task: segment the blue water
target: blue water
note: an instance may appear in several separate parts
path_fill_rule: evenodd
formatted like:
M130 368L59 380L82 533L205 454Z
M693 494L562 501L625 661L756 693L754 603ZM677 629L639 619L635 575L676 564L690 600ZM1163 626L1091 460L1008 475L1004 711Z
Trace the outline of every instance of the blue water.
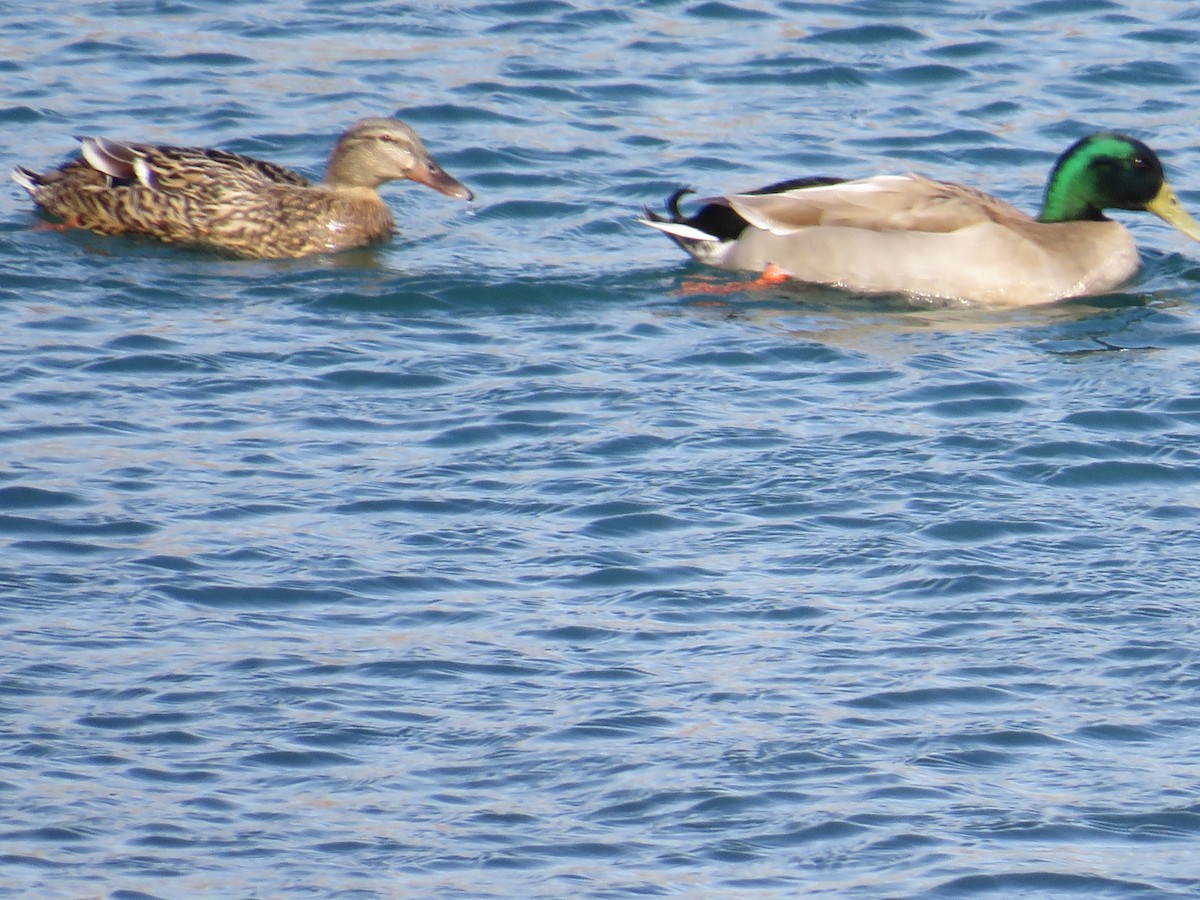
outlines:
M47 230L15 184L0 193L0 889L2 897L1193 896L1200 892L1200 249L1149 216L1120 213L1143 247L1145 270L1123 293L1021 312L951 309L795 287L709 296L679 292L684 282L732 280L699 268L634 218L683 183L708 193L812 173L856 175L913 169L972 183L1033 209L1054 156L1079 135L1105 126L1134 132L1159 150L1182 201L1200 215L1200 14L1184 3L694 0L607 4L573 0L431 4L131 2L10 6L0 13L0 169L59 163L81 134L226 146L318 173L334 136L356 117L399 112L479 198L471 207L410 186L387 189L402 233L380 248L293 262L238 262L142 241Z

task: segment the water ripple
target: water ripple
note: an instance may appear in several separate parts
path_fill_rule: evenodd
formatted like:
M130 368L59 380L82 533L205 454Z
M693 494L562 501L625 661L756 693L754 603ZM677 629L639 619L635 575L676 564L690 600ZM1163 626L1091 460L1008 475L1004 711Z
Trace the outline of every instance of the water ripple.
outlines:
M1195 895L1196 602L1197 271L1193 249L1150 218L1120 213L1144 249L1145 270L1122 292L1047 309L985 312L803 288L707 295L679 292L685 280L723 286L634 219L684 183L706 194L802 174L919 170L972 183L1034 211L1051 162L1071 140L1102 126L1131 131L1157 147L1186 206L1196 201L1195 26L1186 9L1066 0L1011 5L734 0L614 6L578 0L412 4L162 4L137 1L106 10L79 4L0 13L7 165L49 166L74 152L73 134L212 143L279 160L316 177L337 131L359 116L398 113L416 124L437 157L480 196L459 206L411 185L385 188L401 230L383 245L326 259L248 263L138 240L47 230L14 184L0 202L0 541L0 620L2 896L436 896L801 895L848 897L987 894Z

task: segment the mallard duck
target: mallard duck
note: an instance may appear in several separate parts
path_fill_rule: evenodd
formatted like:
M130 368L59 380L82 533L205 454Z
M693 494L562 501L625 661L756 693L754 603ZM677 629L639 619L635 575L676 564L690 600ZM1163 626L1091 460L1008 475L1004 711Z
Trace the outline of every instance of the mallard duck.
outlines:
M669 219L647 209L642 222L669 235L680 247L701 262L722 268L756 271L863 292L896 292L998 305L1020 306L1109 291L1129 279L1138 269L1138 253L1127 229L1103 215L1104 209L1149 210L1192 239L1200 241L1200 224L1184 211L1166 181L1159 157L1141 141L1115 132L1101 132L1078 141L1060 156L1050 174L1041 211L1036 219L997 198L968 187L915 175L887 175L854 180L820 177L783 182L745 193L707 200L690 218L680 212L679 201L688 191L677 191L666 203Z
M472 200L472 191L446 173L432 158L413 129L395 118L369 118L355 123L340 137L330 155L324 179L318 184L283 166L218 149L145 145L90 137L81 138L82 156L42 175L18 166L11 174L39 205L66 224L104 234L143 234L168 242L198 244L251 258L279 258L338 251L375 242L393 233L393 216L377 190L384 182L408 178L454 198Z

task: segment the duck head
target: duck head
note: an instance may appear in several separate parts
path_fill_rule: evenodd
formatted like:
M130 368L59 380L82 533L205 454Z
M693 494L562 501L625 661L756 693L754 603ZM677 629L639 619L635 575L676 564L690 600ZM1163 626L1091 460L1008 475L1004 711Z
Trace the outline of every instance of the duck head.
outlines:
M448 196L469 201L474 196L471 190L443 170L432 157L412 128L396 118L367 118L356 123L343 133L331 153L324 181L328 185L340 187L363 187L373 190L391 180L410 179Z
M1152 149L1139 140L1116 132L1100 132L1081 139L1066 150L1059 158L1050 176L1039 222L1061 222L1104 219L1103 209L1145 210L1153 213L1193 240L1200 241L1200 224L1185 211L1166 180L1162 163Z

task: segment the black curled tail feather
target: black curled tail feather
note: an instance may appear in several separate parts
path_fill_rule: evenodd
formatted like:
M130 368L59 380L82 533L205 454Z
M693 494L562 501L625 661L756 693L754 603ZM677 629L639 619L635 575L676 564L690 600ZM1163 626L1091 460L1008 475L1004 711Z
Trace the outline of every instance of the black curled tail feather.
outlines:
M647 220L685 225L712 236L714 240L722 243L735 240L748 225L748 222L732 209L724 198L718 197L705 199L697 212L689 217L680 210L680 201L688 195L696 193L693 189L684 187L677 190L670 195L665 202L665 207L669 216L664 216L648 208L644 210Z
M643 214L646 219L655 222L664 222L690 224L679 208L679 203L682 197L695 193L694 189L685 187L677 190L668 197L664 205L669 215L665 216L647 206L643 207Z
M684 187L673 192L667 200L665 206L672 217L671 221L678 222L687 221L679 209L679 202L685 196L696 193L692 188Z

